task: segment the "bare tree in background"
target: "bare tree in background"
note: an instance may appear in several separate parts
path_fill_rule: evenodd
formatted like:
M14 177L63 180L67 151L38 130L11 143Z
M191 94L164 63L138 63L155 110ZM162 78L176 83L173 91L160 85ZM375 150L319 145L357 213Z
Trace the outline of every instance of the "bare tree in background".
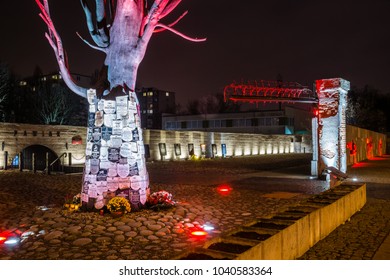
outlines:
M6 116L5 109L5 103L10 93L11 84L11 74L9 69L7 65L2 63L0 63L0 121L5 121L5 114Z
M167 24L160 22L167 16L180 4L181 0L156 0L152 1L142 0L95 0L92 9L86 0L80 0L85 13L88 29L93 43L88 42L78 34L81 39L92 48L106 54L107 77L109 84L109 88L104 89L102 93L80 87L71 77L61 39L50 15L48 0L35 0L41 11L40 16L47 25L49 30L46 37L53 49L56 56L62 77L69 88L77 94L88 99L89 105L89 114L85 169L83 182L82 195L83 204L90 208L102 208L108 199L101 194L105 191L113 192L117 195L128 197L132 207L136 208L145 204L149 189L149 180L144 157L144 148L140 120L139 104L135 93L135 89L138 67L144 57L147 46L153 34L158 32L169 31L190 41L199 42L206 40L189 37L173 28L188 12L184 12L175 22ZM96 177L100 178L97 184Z

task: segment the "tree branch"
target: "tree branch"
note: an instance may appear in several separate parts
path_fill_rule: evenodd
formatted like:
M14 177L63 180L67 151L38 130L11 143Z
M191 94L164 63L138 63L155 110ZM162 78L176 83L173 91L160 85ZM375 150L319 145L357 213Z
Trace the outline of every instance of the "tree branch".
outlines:
M170 27L160 23L159 23L155 26L158 27L162 27L162 28L172 32L177 35L187 40L194 42L201 42L206 41L206 38L202 38L198 39L199 38L193 38L186 35Z
M180 4L182 0L175 0L168 5L166 7L162 12L159 17L159 19L161 19L168 15L169 14Z
M95 46L90 43L85 39L77 32L76 31L77 36L86 44L90 47L94 49L98 50L102 52L107 53L106 49L104 48L99 47Z
M157 23L158 23L160 14L165 8L169 2L171 0L155 0L152 6L143 20L140 29L140 40L144 42L148 41L152 35Z
M37 4L41 11L40 16L46 24L49 30L49 33L45 33L46 37L54 51L60 70L60 72L64 80L64 81L71 90L80 96L86 98L87 96L87 89L79 86L74 82L68 69L66 65L64 52L61 39L55 28L54 24L49 14L49 9L48 0L43 0L44 4L43 6L40 0L34 0Z
M178 23L182 18L188 14L188 11L185 11L179 18L170 24L169 24L166 26L172 27ZM162 28L160 29L156 29L152 32L156 33L168 30L166 29Z
M90 9L86 1L87 0L81 0L81 4L84 11L86 17L87 25L91 37L97 46L104 48L109 46L109 39L104 30L105 27L99 29L98 30L93 21L93 17ZM98 9L98 2L100 2L100 0L96 0L97 4L97 11ZM100 9L98 13L98 10L97 13L101 14ZM103 14L104 12L104 5L103 7Z

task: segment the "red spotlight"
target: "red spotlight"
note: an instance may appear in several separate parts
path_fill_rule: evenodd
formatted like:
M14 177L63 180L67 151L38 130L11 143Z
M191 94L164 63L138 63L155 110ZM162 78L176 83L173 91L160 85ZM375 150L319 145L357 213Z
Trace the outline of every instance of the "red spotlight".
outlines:
M226 195L230 194L230 193L232 190L232 188L228 186L224 185L217 187L217 192L221 195Z
M192 236L200 238L203 237L207 236L208 234L203 228L197 227L193 227L192 229L191 227L191 231L190 233Z

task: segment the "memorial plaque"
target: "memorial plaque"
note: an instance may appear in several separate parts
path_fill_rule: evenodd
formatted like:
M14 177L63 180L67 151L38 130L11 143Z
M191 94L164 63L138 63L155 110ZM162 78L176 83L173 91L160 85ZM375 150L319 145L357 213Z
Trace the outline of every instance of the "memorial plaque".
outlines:
M102 99L98 101L97 109L100 111L103 111L104 109L104 99Z
M100 169L97 175L95 176L97 177L96 180L99 181L107 181L108 173L107 169Z
M113 120L112 123L112 134L115 135L119 135L121 136L122 134L123 124L122 120Z
M117 115L124 116L126 116L128 112L128 97L126 96L118 96L120 97L116 97L116 109Z
M88 89L87 92L87 99L89 104L94 104L94 103L96 96L96 90L94 89Z
M138 154L139 153L143 155L145 154L145 147L142 141L137 141Z
M136 97L135 93L130 93L129 95L129 99L128 106L129 112L134 111L138 110L137 109Z
M93 144L92 148L91 157L93 159L99 159L100 157L100 145L96 144Z
M119 189L122 190L129 189L130 187L130 179L128 178L120 178L118 181Z
M87 175L90 173L90 160L88 159L86 159L85 163L84 174Z
M90 173L94 175L97 175L100 169L99 163L100 163L99 159L90 159Z
M122 130L122 140L125 141L129 142L132 141L133 137L132 130L130 127L124 127Z
M117 164L117 174L122 178L126 178L129 174L130 168L129 170L129 165L127 164Z
M131 190L129 191L130 199L130 203L133 205L138 205L140 202L140 194L138 190Z
M115 114L116 110L116 102L112 100L104 100L104 112L107 114Z
M117 163L113 162L110 162L110 165L108 171L108 176L113 177L117 176L118 175L117 170Z
M88 175L85 176L85 181L89 182L87 183L95 184L97 180L97 176L92 174Z
M118 183L114 178L108 177L107 180L107 186L109 191L111 192L115 192L119 187Z
M101 128L99 127L95 127L93 128L92 137L92 141L96 143L98 143L101 139L102 135L101 132Z
M101 127L103 125L104 121L103 116L104 118L104 114L103 111L96 111L95 116L95 120L94 125L97 127Z
M100 169L109 169L110 163L112 163L108 160L101 160L100 163Z
M97 198L98 194L97 196L97 188L94 184L90 184L89 186L88 193L88 197L91 198Z
M120 155L125 158L127 158L131 156L132 152L132 147L130 143L125 143L127 142L123 143L122 144L120 150Z
M136 129L132 130L132 141L133 141L135 142L140 140L140 138L138 128L134 128Z
M110 139L111 134L112 136L112 128L106 127L102 127L102 139L106 140L104 141L109 141Z
M104 193L108 191L107 182L105 181L98 181L96 184L97 187L97 191L98 195L102 195Z
M130 142L131 148L132 153L138 153L138 146L136 142Z
M120 158L120 149L118 148L108 148L108 160L111 162L118 162Z
M89 142L87 142L86 145L86 154L87 156L91 156L92 152L93 143Z
M139 190L141 187L141 177L139 176L132 176L131 178L130 176L131 185L130 183L131 189L135 190Z
M101 146L100 149L100 159L101 161L106 160L108 160L108 147L104 146Z
M89 107L89 112L91 113L95 113L96 111L96 105L94 104L90 104Z
M115 121L116 115L114 114L104 114L104 126L109 127L111 128L113 124L112 123L114 119Z
M129 175L132 176L137 176L139 175L139 171L137 161L136 163L132 165L128 165L129 167Z
M111 147L116 148L120 148L122 144L122 140L121 136L117 135L111 135L109 144L110 142Z
M146 190L141 188L139 191L140 197L140 201L143 206L146 203L147 199L147 194Z
M88 127L93 127L95 122L95 112L90 112L88 115Z

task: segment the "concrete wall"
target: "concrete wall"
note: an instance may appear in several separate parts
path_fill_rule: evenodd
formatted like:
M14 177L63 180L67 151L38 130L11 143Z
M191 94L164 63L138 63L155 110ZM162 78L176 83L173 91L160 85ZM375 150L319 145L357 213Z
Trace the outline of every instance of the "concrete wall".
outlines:
M347 149L347 165L351 165L358 162L377 156L381 156L384 154L386 154L387 138L386 134L379 133L364 129L349 125L347 125L347 147L353 141L356 145L356 154L351 154L351 149Z
M213 156L222 157L221 144L226 144L226 157L235 156L284 153L312 153L311 135L278 135L244 134L213 132L181 131L143 130L144 143L149 146L150 160L162 160L158 143L165 143L166 151L165 160L185 159L189 157L188 144L193 144L195 156L201 156L201 145L205 144L207 158L212 156L211 144L216 144L217 153ZM32 145L43 145L52 150L59 156L63 153L72 153L72 164L82 164L85 160L85 147L86 127L82 127L55 125L40 125L0 123L0 168L4 168L4 152L8 151L8 166L14 157L25 148ZM350 155L347 149L347 161L348 165L367 159L374 156L379 156L386 153L386 135L347 125L347 143L354 141L357 146L357 155ZM77 145L72 144L72 137L80 135L84 143ZM181 156L175 156L174 144L181 144ZM62 162L68 164L69 157Z
M237 156L241 156L265 154L274 154L285 153L302 152L311 153L311 141L305 136L296 138L294 135L272 135L233 133L189 131L174 131L152 130L145 130L143 134L145 144L149 145L150 153L150 158L154 160L162 160L159 145L161 143L165 143L166 153L164 160L185 159L189 157L189 152L188 145L193 144L195 156L202 156L201 145L205 145L205 156L210 157L215 156L222 157L222 144L226 145L226 157ZM174 144L180 144L181 150L180 156L175 154ZM216 154L212 154L212 144L216 145Z
M45 146L53 151L58 156L64 153L72 153L72 163L75 164L84 163L85 159L85 144L86 128L84 127L53 125L35 125L27 124L5 123L0 123L0 168L4 168L4 152L8 151L8 165L12 164L12 159L20 152L27 147L33 145L40 145ZM72 145L72 137L78 135L85 141L80 145ZM67 164L68 158L63 163Z

